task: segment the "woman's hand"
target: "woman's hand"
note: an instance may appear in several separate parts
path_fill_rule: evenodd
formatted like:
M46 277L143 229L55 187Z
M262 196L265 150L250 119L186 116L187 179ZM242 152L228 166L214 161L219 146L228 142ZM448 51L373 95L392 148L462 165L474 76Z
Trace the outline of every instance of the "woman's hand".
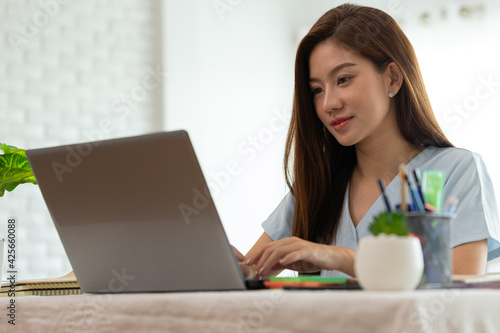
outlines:
M256 276L255 271L255 267L247 264L247 260L248 261L242 253L238 251L235 247L231 245L239 263L241 269L246 279L254 279Z
M354 277L354 262L356 251L346 248L315 243L295 237L287 238L262 245L249 259L246 263L248 265L255 265L255 270L258 277L267 276L269 272L284 269L291 269L303 273L314 272L322 270L338 270Z

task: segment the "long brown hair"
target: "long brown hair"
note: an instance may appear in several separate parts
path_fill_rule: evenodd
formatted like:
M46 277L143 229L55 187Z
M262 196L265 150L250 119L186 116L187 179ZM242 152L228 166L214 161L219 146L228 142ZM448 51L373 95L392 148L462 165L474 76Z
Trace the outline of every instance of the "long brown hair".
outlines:
M342 209L347 186L357 161L354 146L342 146L323 126L316 114L309 85L309 58L314 48L320 43L326 40L332 40L364 57L372 62L381 73L390 62L394 62L401 70L403 77L402 87L394 98L398 126L404 138L417 146L452 147L436 121L426 91L413 47L396 22L386 13L378 9L348 4L344 4L329 11L320 18L302 40L296 53L294 95L292 116L286 142L285 159L285 175L287 184L295 198L293 225L293 235L305 239L329 245L335 238Z

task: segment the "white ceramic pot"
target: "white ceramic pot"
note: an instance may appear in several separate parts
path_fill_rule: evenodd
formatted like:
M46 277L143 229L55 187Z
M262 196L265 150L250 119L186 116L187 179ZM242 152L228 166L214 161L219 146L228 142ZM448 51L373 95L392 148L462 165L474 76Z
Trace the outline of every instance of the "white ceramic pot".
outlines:
M412 290L417 287L422 277L424 266L423 256L420 242L417 237L409 236L401 236L381 234L377 236L370 236L360 239L358 252L355 264L355 268L356 278L361 287L366 290Z

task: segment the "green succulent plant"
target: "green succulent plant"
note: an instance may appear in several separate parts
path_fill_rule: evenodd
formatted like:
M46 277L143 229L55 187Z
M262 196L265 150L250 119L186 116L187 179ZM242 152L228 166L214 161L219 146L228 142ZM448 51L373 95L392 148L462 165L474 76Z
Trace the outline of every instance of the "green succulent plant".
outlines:
M13 191L19 184L28 183L37 184L24 149L20 149L16 147L5 144L0 144L0 149L3 153L0 157L0 197L4 196L5 191Z
M369 229L373 235L377 235L381 233L389 234L393 234L401 236L406 236L410 234L410 230L408 225L407 218L404 214L397 212L383 212L374 218L374 222L369 226Z

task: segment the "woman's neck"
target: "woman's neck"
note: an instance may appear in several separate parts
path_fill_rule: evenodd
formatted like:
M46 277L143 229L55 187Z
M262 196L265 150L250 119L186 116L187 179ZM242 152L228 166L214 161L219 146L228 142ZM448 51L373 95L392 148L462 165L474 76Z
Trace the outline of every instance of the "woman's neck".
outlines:
M397 129L396 131L388 131L381 137L360 143L356 145L357 164L354 171L360 176L374 179L383 178L387 184L398 174L399 165L408 163L424 149L408 142Z

